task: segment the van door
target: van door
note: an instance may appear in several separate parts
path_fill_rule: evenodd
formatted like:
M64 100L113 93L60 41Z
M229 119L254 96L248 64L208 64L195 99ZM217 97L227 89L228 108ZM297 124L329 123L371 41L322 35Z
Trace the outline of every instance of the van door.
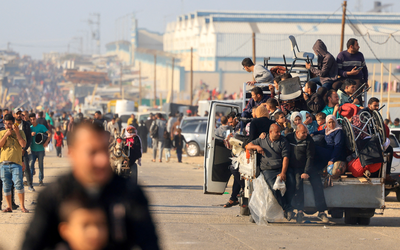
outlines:
M206 141L204 159L204 185L203 190L204 194L223 194L225 190L228 181L231 175L229 168L231 164L231 150L226 148L222 139L216 138L215 133L216 128L220 126L220 119L222 116L226 116L232 112L239 113L239 105L218 102L212 101L210 104L209 116L206 135Z

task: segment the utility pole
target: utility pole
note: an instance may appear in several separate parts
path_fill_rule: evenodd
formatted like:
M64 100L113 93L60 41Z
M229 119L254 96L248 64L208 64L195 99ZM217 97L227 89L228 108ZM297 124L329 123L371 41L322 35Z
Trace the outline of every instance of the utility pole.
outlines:
M193 47L191 47L191 62L190 77L191 77L190 80L190 105L193 105Z
M120 70L120 78L119 82L120 88L120 97L122 100L122 80L123 68L122 63L121 61Z
M174 62L175 60L173 56L172 61L172 69L171 84L171 95L170 102L173 103L173 99L174 95L173 90L174 92Z
M256 64L256 45L255 36L255 32L253 32L252 35L252 40L253 56L253 63Z
M139 62L139 107L142 103L142 95L141 90L142 92L141 77L141 62Z
M157 101L156 92L156 61L157 59L155 54L154 57L154 88L153 86L154 90L154 94L153 107L156 107L156 99Z
M347 5L347 1L344 1L342 6L343 10L342 18L341 31L341 39L340 48L340 52L343 51L344 35L345 25L346 9Z

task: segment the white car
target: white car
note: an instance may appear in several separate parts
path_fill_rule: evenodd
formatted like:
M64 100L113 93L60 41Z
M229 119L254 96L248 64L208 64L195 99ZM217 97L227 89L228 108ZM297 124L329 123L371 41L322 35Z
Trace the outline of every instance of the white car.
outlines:
M400 159L393 156L393 158L391 170L391 175L390 175L393 179L397 180L398 183L400 183ZM399 156L400 154L400 144L398 140L395 135L391 133L389 136L390 142L390 144L393 148L393 152L398 154ZM391 191L396 192L396 197L399 202L400 200L400 187L398 187L396 188L390 189L390 191L387 190L386 193L388 196L389 192Z

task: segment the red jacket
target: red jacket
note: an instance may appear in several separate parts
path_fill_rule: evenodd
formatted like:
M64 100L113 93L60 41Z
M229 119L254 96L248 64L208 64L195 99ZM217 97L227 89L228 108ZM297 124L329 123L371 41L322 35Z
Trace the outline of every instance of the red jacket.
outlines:
M64 135L62 133L61 131L59 135L56 133L55 132L54 138L56 142L56 146L55 144L56 147L61 147L63 144Z

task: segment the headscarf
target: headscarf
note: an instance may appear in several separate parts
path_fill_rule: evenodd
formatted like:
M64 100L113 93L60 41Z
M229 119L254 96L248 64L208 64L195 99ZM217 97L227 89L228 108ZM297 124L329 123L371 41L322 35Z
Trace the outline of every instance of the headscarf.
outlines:
M302 124L303 122L303 118L301 114L299 113L301 112L296 111L292 113L290 117L291 126L295 131L297 126L294 123L294 121L296 117L300 117L301 121Z
M302 122L306 127L311 134L318 130L318 125L316 121L313 121L309 124L304 124L304 122L305 122L307 118L307 114L311 115L308 111L302 110L304 111L300 111L300 113L302 117Z
M328 115L326 118L326 122L325 135L328 135L333 132L337 130L341 130L342 128L338 123L336 117L333 115ZM328 123L330 120L334 120L335 124L335 128L334 129L330 129Z
M128 138L132 138L137 135L137 131L135 127L131 125L130 125L128 126L127 127L127 128L125 132L125 137ZM133 133L129 133L128 130L133 128L134 132Z
M264 105L260 105L259 108L258 106L256 110L255 110L257 118L266 117L268 118L269 116L269 111L267 109Z

